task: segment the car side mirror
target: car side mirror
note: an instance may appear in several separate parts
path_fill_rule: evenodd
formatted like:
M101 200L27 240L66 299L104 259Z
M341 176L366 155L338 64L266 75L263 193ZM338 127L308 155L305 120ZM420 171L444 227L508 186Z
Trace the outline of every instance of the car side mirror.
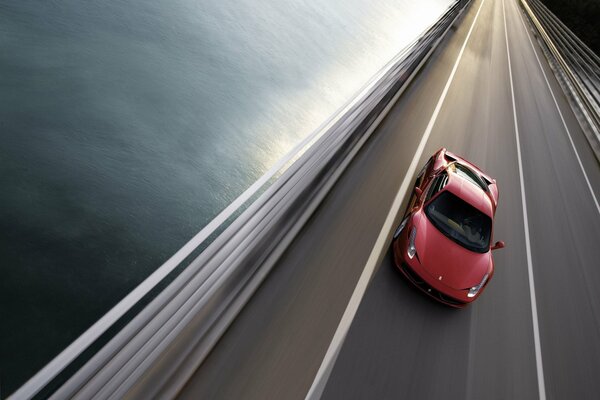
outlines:
M415 187L414 189L414 193L415 193L417 197L421 197L422 193L423 193L422 189L418 188L420 187Z
M503 241L498 241L492 246L491 250L493 250L500 249L505 247L505 242Z

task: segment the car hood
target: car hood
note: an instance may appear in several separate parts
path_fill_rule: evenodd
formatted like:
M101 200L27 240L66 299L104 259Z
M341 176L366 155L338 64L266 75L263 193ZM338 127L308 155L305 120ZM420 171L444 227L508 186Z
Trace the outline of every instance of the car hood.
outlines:
M442 283L454 289L467 289L480 283L483 277L489 270L491 263L491 251L484 253L479 253L468 250L447 237L434 226L424 214L420 214L416 221L417 235L415 242L417 251L418 260L423 268L436 279Z

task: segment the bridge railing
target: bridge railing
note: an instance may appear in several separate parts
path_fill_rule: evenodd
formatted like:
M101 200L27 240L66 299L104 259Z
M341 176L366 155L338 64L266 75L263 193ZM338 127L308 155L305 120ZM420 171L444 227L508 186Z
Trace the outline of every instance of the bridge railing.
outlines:
M521 0L521 5L533 26L539 43L572 107L582 127L586 137L599 162L600 162L600 58L587 46L567 27L539 0Z
M313 135L311 145L286 161L290 165L281 169L281 174L246 208L190 263L190 256L206 238L215 233L216 225L192 240L162 267L11 396L15 398L49 397L54 398L172 398L192 375L310 217L363 145L465 9L470 0L455 0L442 16L379 72L363 89L360 94L323 127L323 131ZM102 336L107 334L124 315L129 312L174 269L187 262L187 266L139 312L91 356L87 355ZM225 217L235 215L233 208ZM276 168L270 178L278 173Z

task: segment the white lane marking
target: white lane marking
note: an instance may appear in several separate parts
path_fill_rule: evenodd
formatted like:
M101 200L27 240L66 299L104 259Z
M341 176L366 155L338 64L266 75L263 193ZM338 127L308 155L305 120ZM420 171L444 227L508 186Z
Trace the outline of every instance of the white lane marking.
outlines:
M523 213L526 250L528 272L533 326L534 340L538 386L539 396L540 400L545 400L546 398L542 359L538 318L532 261L528 219L522 161L518 125L511 64L507 29L505 7L504 0L502 2L508 63L514 122L517 150Z
M483 0L477 12L460 51L447 82L435 108L406 174L403 180L366 264L343 315L311 387L305 400L311 400L320 399L336 359L368 285L384 251L389 244L388 238L399 211L401 205L406 195L420 159L454 77L463 54L485 0Z
M595 194L581 160L569 130L555 96L551 87L549 81L536 51L530 35L529 29L526 26L521 13L520 13L520 19L527 33L528 38L534 53L550 92L564 127L566 131L571 145L578 161L580 167L582 171L587 184L596 206L598 212L600 215L600 205Z

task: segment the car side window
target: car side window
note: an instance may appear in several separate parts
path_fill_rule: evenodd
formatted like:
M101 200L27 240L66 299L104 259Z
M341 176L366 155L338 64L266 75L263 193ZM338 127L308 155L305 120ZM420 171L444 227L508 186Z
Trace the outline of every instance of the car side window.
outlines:
M426 171L433 161L433 157L430 157L429 159L422 168L418 175L418 177L423 177Z
M422 168L418 175L414 186L421 187L426 177L426 173L433 160L432 156Z
M445 186L448 180L448 176L446 172L444 171L439 175L435 178L433 180L431 184L425 200L425 202L427 202L437 193Z

